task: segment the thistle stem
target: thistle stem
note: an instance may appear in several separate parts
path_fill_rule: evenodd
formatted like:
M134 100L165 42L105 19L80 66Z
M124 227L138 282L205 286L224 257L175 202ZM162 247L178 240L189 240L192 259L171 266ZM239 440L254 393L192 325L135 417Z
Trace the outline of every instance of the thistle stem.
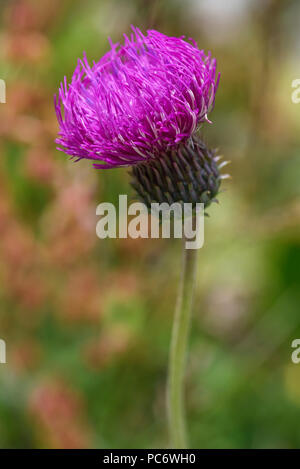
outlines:
M196 275L197 255L198 249L185 249L185 243L186 239L183 237L182 270L174 318L170 348L168 378L167 393L167 401L169 425L169 432L172 448L179 449L187 448L187 442L185 416L184 395L184 380L186 361L187 345L190 326L193 297Z

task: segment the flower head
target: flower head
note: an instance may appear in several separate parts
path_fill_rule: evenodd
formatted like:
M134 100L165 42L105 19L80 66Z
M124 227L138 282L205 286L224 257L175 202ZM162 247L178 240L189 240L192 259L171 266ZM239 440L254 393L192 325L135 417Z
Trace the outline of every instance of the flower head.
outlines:
M199 124L209 119L208 114L213 107L219 79L216 75L216 60L199 49L194 41L187 42L182 38L169 37L151 29L145 37L138 28L134 28L130 38L125 35L124 45L111 43L111 50L91 66L86 57L79 59L70 84L65 79L55 99L55 106L60 128L58 137L56 141L61 150L78 159L84 158L94 160L95 168L109 168L133 165L158 157L164 152L175 149L192 137Z

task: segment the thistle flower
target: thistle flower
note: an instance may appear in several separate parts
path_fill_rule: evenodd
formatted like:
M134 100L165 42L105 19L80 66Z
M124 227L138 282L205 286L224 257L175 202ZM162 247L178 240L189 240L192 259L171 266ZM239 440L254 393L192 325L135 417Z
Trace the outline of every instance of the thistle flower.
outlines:
M193 152L193 148L200 149L195 143L195 133L201 123L208 121L208 114L213 108L220 75L216 76L216 60L197 48L195 40L185 41L183 37L168 37L157 31L151 30L146 37L138 28L134 28L130 38L125 35L124 45L110 43L112 49L90 67L86 57L79 59L70 84L65 78L55 99L55 106L60 128L57 140L58 148L77 160L84 158L94 160L94 167L103 169L129 166L153 164L153 160L170 159L172 165L176 164L173 156L179 154L177 150L187 148L187 161L194 159L193 167L184 172L191 173L196 167L203 164L198 151ZM194 190L190 198L192 202L212 199L216 195L220 182L217 169L213 159L214 155L200 143L205 155L206 166L202 168L204 175L193 179ZM141 178L136 176L140 169L134 169L132 174L134 178L133 184L136 189L141 183ZM144 202L149 199L150 194L143 198L141 194L153 182L149 182L137 191ZM183 181L174 181L175 186L183 182L186 192L192 180ZM159 201L163 201L166 197L155 197ZM148 174L150 167L143 171ZM207 168L212 166L211 171L207 172ZM174 168L171 174L177 174ZM195 193L203 197L195 197Z
M55 101L55 107L60 127L59 136L56 141L60 149L78 160L83 158L92 160L95 168L104 169L126 166L131 167L132 183L139 197L148 206L153 202L188 202L194 204L201 202L207 207L218 193L221 180L220 169L224 164L219 165L215 151L209 149L196 135L199 126L206 121L210 122L207 115L213 109L219 78L216 74L216 60L198 48L195 41L166 36L151 29L145 37L138 28L134 28L130 38L125 35L124 45L111 43L111 50L91 66L86 57L79 61L69 86L65 77ZM168 382L168 400L170 431L173 438L173 447L185 448L185 433L182 384L185 364L185 353L196 272L196 254L186 249L173 329Z
M129 39L126 35L124 45L111 43L111 50L90 67L86 56L78 62L69 87L65 78L55 99L55 106L60 128L59 137L56 141L66 153L73 157L95 160L95 168L111 168L130 165L149 160L169 149L173 149L190 138L201 123L208 120L208 113L213 108L219 77L216 80L216 60L199 49L194 41L187 42L182 38L168 37L156 31L150 30L145 37L137 28L133 28L134 32Z

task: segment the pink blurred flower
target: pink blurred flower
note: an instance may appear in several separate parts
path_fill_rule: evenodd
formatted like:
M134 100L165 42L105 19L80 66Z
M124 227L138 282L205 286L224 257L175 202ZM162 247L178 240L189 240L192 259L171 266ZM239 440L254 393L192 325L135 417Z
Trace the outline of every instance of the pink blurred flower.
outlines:
M48 380L50 381L39 384L30 397L29 404L29 412L34 417L37 427L37 435L42 444L48 448L65 449L82 449L90 447L90 432L88 427L84 420L84 407L81 397L72 389L61 382L56 380Z

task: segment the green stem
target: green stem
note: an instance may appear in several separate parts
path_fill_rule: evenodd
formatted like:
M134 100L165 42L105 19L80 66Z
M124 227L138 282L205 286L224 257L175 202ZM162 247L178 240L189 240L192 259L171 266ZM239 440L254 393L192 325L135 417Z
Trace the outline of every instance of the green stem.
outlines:
M170 350L168 379L167 398L169 425L169 431L172 448L181 449L187 448L187 443L185 419L184 396L184 380L186 361L186 355L192 308L194 287L196 278L197 249L186 249L185 246L186 239L183 239L183 255L181 279L178 294L173 326Z

